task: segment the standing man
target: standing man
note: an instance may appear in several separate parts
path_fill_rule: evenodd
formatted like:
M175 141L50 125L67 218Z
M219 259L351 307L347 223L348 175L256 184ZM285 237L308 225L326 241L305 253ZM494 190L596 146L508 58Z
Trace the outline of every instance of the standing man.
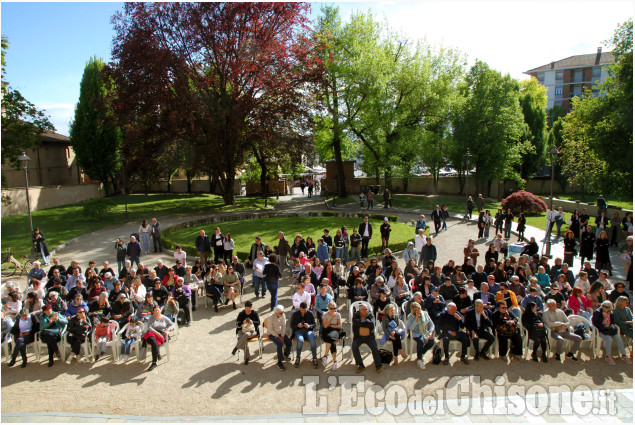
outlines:
M289 256L291 252L291 248L288 241L285 237L283 232L279 230L278 235L279 242L278 245L278 262L280 269L282 275L285 267L290 268L287 262Z
M224 244L225 240L224 236L221 232L219 227L215 227L215 232L212 236L210 241L214 251L214 262L218 265L219 259L223 259L224 255Z
M479 215L482 212L484 208L484 199L481 193L479 195L476 202Z
M551 238L551 233L557 217L557 211L555 210L555 206L552 205L552 209L551 210L547 212L546 216L547 224L547 228L545 237L542 242L544 242Z
M384 222L380 227L380 231L382 243L382 249L387 248L389 248L389 240L391 229L391 227L389 223L388 217L384 217Z
M365 258L368 256L368 248L369 242L372 237L372 226L369 222L368 216L365 216L363 223L360 224L358 231L362 239L361 256Z
M211 253L211 246L209 238L206 234L204 230L200 230L195 242L196 249L199 254L200 261L202 266L206 265Z
M392 209L392 198L390 190L387 188L386 188L383 195L384 204L384 208L388 208L389 204Z
M421 263L423 263L424 267L427 267L431 262L433 266L437 258L437 253L436 246L432 244L432 239L427 237L426 244L422 246L420 258Z
M555 220L557 231L556 239L556 243L558 242L561 236L561 228L564 223L564 217L565 215L562 207L559 207Z
M436 205L435 210L432 211L431 216L433 220L435 228L435 236L438 236L439 231L441 227L442 216L442 212L439 206L440 205Z
M368 195L367 193L368 208L366 209L374 209L373 205L374 199L374 195L375 195L371 188L369 186Z
M162 252L161 239L161 231L160 224L156 218L151 218L151 237L152 237L154 253Z
M138 267L142 250L141 251L141 246L134 235L130 237L130 242L128 243L126 252L128 257L132 264L136 263Z
M426 242L427 239L422 228L418 230L418 235L415 236L414 240L414 244L415 250L419 253L419 257L418 266L422 265L423 259L421 255L423 246L427 243Z

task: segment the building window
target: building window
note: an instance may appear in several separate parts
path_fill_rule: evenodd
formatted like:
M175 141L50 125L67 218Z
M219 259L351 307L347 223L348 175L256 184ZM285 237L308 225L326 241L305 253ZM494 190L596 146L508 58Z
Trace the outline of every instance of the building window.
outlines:
M580 85L577 85L573 86L573 96L579 96L579 98L582 94L582 86Z
M564 71L556 71L556 77L555 75L556 81L562 81L563 79Z
M592 77L596 78L600 78L601 74L601 67L594 67L592 70Z
M574 82L582 82L582 78L583 74L582 70L575 70L574 75Z
M562 96L563 92L563 87L556 87L555 90L555 95L558 96Z
M555 101L554 104L554 106L557 106L562 107L563 106L563 102L561 101Z
M537 74L537 80L541 83L545 82L544 81L544 79L545 75L544 72L540 72L538 73Z

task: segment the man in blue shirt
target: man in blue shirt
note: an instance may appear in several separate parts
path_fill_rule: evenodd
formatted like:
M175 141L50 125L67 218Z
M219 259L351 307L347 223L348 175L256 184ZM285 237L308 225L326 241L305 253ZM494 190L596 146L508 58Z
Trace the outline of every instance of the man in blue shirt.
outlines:
M322 238L318 239L318 244L316 256L320 260L321 264L326 264L326 263L329 259L328 246L323 242L325 241Z
M543 301L542 300L537 294L537 289L534 287L530 287L529 290L529 295L525 296L522 301L521 304L523 308L523 310L525 309L528 302L533 302L536 304L538 312L542 312L544 309Z

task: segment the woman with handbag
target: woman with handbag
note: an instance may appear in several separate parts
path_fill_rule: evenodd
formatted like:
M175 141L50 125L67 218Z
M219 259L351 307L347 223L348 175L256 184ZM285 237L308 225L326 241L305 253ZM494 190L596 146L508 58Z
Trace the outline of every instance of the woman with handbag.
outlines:
M565 234L564 241L564 258L563 262L571 266L573 265L574 258L577 254L576 247L576 241L575 234L572 230L568 230Z
M168 331L174 327L174 323L165 316L161 314L161 309L158 305L153 308L153 315L148 320L148 329L143 336L141 358L144 360L148 343L151 347L152 355L152 362L147 371L151 371L157 367L157 362L160 358L159 348L168 338Z
M545 363L548 361L546 353L547 351L547 332L546 327L537 311L537 305L533 302L528 302L521 320L523 326L528 332L529 339L533 340L533 349L531 357L533 361L538 362L537 350L540 345L542 352L541 360Z
M605 361L611 365L616 365L611 354L612 342L615 341L617 345L623 361L628 364L632 364L626 353L625 349L618 327L615 323L613 311L613 304L609 301L605 301L598 309L593 312L592 321L593 326L598 330L598 335L604 340L605 352Z
M337 359L336 342L345 336L347 334L342 329L342 322L340 313L337 310L337 306L335 302L331 301L328 305L328 310L323 313L321 318L322 322L322 338L325 343L325 354L322 359L322 362L325 367L328 363L328 356L329 350L332 355L333 361L332 371L335 371L338 367Z
M492 323L496 331L499 344L499 357L503 360L507 361L507 356L509 348L509 342L511 339L511 354L519 357L522 356L522 339L517 327L518 323L518 319L513 314L508 311L506 301L499 301L497 304L497 309L492 315Z
M398 314L395 314L395 308L394 304L388 304L384 310L384 315L382 319L382 329L384 333L381 342L385 344L388 340L392 341L394 360L393 366L398 364L398 355L400 352L403 359L408 358L402 347L402 339L406 336L399 327L399 322L400 322Z
M239 313L236 322L236 333L238 337L238 341L232 351L232 355L235 355L238 350L243 349L244 351L244 364L248 365L250 355L248 343L249 340L259 335L260 318L257 312L253 310L251 301L246 301L244 310Z

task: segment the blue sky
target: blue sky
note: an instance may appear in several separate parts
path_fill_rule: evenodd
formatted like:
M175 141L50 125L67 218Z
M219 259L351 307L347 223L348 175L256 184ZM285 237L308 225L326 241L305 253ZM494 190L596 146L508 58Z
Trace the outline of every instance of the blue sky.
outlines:
M594 53L604 40L610 37L617 25L633 16L633 3L629 1L616 2L600 1L508 1L487 2L478 1L410 2L337 3L345 21L353 10L371 10L380 19L386 19L390 26L412 39L423 39L436 46L442 45L455 48L466 54L470 63L477 58L486 62L492 67L517 78L527 78L521 72L553 61L577 54ZM100 3L55 3L1 2L1 34L8 36L10 44L7 56L7 80L29 100L47 112L59 133L68 135L68 124L73 116L73 109L79 95L79 85L85 64L92 55L109 61L113 33L110 17L123 6L120 2ZM319 15L320 3L314 3L312 16Z

